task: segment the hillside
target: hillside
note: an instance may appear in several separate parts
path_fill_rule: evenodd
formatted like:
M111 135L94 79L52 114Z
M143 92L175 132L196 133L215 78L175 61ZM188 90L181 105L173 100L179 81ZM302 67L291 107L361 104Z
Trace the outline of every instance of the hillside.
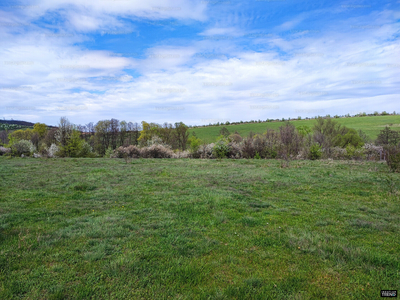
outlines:
M339 118L335 119L341 124L350 128L359 129L363 130L370 138L375 139L379 133L386 125L390 126L395 130L400 130L400 115L389 115L387 116L371 116L359 117ZM189 133L195 132L196 136L204 141L204 142L209 143L216 141L217 138L222 127L226 127L232 134L236 131L242 136L247 136L250 131L257 133L264 133L268 128L277 129L284 124L283 120L278 122L251 123L234 125L212 126L197 128L191 128ZM316 121L314 120L297 120L291 121L296 127L301 126L307 126L311 128Z

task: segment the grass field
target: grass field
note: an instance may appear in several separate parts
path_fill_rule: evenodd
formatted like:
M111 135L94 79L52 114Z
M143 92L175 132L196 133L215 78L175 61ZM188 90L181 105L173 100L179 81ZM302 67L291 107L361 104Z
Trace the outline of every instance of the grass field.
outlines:
M381 130L387 125L393 124L392 129L399 130L400 124L400 115L391 115L387 116L369 116L363 117L341 118L335 119L341 124L350 128L359 129L363 130L370 138L375 139ZM194 131L198 137L207 143L215 142L222 127L226 127L232 134L236 131L242 136L247 136L250 131L257 133L264 133L268 128L277 129L285 123L281 121L279 122L275 122L255 123L234 125L214 126L190 129L190 132ZM314 120L298 120L294 121L291 121L296 127L301 126L309 126L311 129L316 121Z
M9 159L0 156L0 299L379 299L381 289L400 289L400 175L388 173L386 164L375 162L333 161L293 161L288 168L282 168L279 160L171 160L141 159L128 162L117 159Z

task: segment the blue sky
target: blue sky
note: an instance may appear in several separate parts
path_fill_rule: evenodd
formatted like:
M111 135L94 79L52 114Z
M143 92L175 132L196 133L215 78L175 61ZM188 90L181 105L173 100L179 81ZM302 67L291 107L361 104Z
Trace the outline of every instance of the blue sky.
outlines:
M222 0L199 1L185 0L99 0L89 4L79 0L11 1L2 0L0 4L0 51L2 67L0 71L0 117L46 123L54 126L62 115L77 125L112 118L136 122L144 121L161 123L182 121L190 126L219 122L288 117L326 115L381 111L400 112L400 1L306 1L286 0L244 1Z

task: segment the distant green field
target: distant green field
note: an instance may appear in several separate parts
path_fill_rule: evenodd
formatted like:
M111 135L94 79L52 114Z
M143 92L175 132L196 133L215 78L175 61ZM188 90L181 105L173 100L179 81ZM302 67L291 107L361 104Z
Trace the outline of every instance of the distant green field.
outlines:
M393 124L392 129L399 130L400 128L400 115L392 115L388 116L371 116L363 117L341 118L335 119L341 124L357 130L362 129L370 138L375 139L381 130L387 125ZM251 130L256 133L264 133L268 128L277 129L285 123L283 122L267 122L263 123L256 123L235 125L213 126L208 127L191 129L190 132L194 131L198 138L202 139L204 142L208 143L215 142L222 127L226 127L232 134L236 131L242 136L247 136ZM316 121L314 120L297 120L295 121L291 121L296 127L301 126L307 126L312 127Z
M400 176L388 172L387 165L379 162L335 161L292 161L289 167L282 168L279 160L245 160L136 159L127 164L124 159L44 159L0 157L0 299L233 299L379 299L381 289L399 289L400 271Z

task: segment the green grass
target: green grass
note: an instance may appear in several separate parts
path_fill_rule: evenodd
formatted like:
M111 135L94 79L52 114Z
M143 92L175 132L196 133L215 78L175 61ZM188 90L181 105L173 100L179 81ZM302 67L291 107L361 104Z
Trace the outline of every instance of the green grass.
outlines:
M388 173L386 164L374 162L330 161L293 161L288 168L282 168L279 160L175 160L139 159L127 164L123 159L9 159L0 156L0 299L378 299L381 289L400 289L400 234L399 175Z
M196 136L207 143L215 142L220 134L219 133L222 127L226 127L232 134L236 131L242 136L247 136L251 130L256 133L264 133L268 128L275 129L279 129L280 126L284 125L284 122L280 121L281 122L274 122L254 123L234 125L213 126L190 129L190 132L195 132ZM341 118L335 119L341 124L350 128L353 128L357 130L361 129L371 138L375 140L380 131L387 125L393 124L392 129L399 130L400 124L400 115L390 115L388 116L369 116L363 117ZM314 120L298 120L294 121L291 121L296 127L301 126L309 126L311 129L316 121Z

